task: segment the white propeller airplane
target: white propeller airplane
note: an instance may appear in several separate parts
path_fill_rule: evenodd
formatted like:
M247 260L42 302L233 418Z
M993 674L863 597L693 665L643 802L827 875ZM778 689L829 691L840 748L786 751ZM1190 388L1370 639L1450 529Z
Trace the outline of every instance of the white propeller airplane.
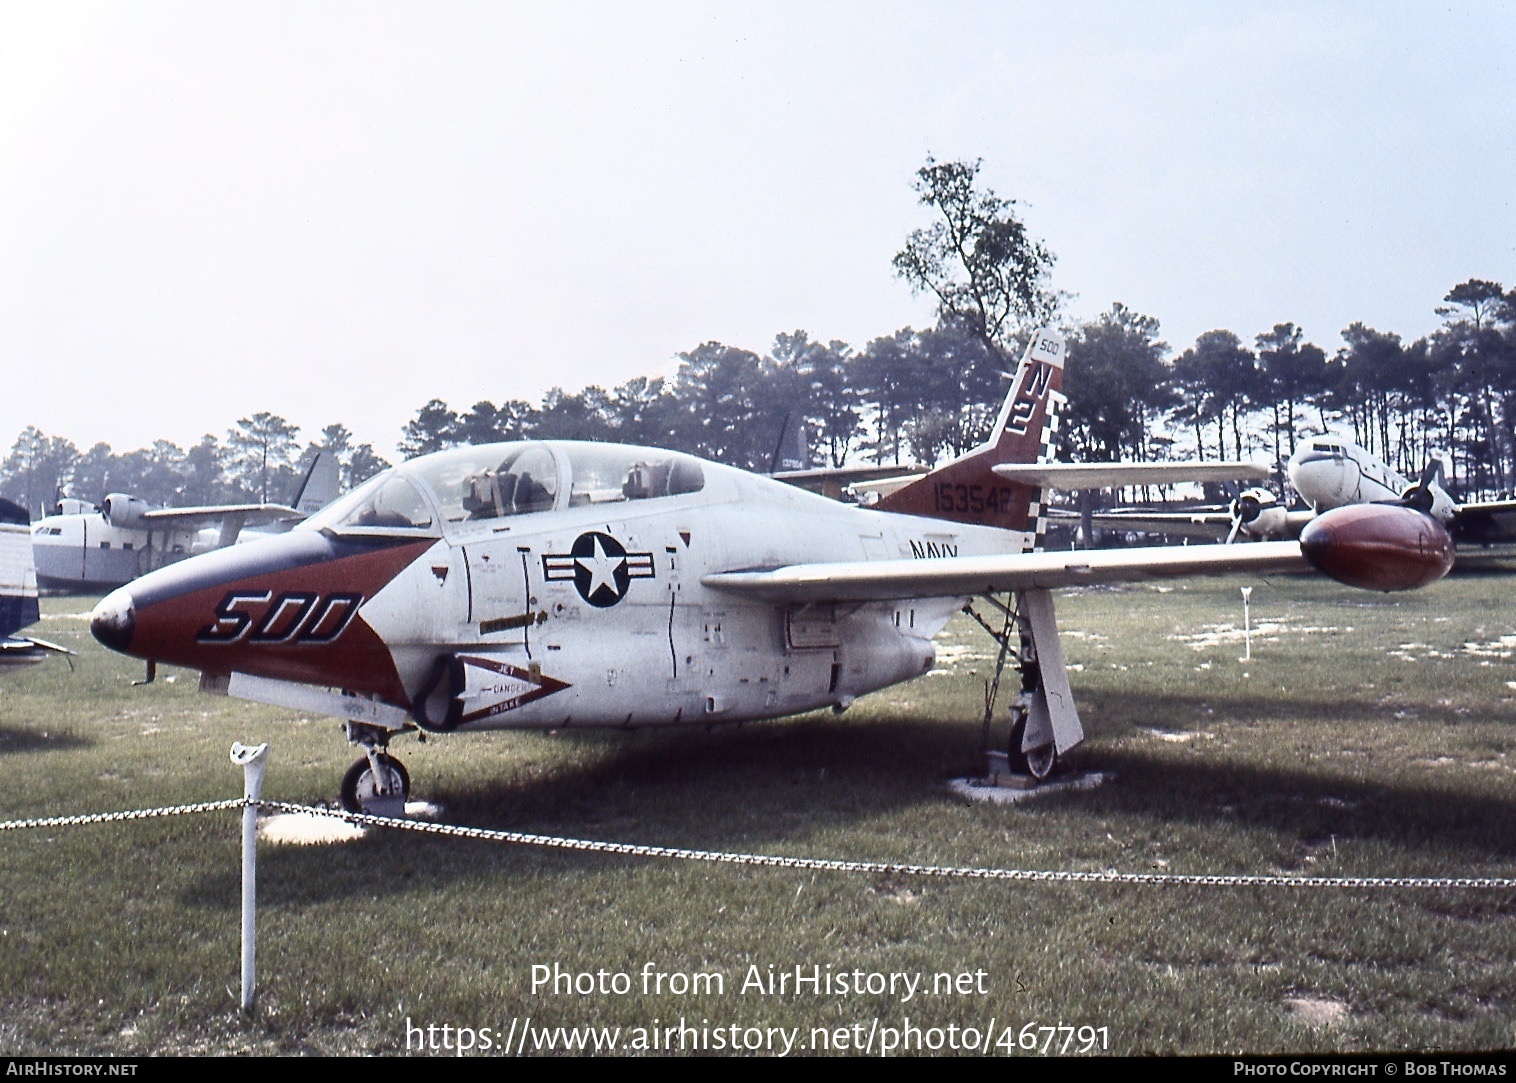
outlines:
M348 740L364 751L342 782L342 803L353 811L404 800L409 774L386 748L402 732L506 728L635 727L765 720L820 708L845 709L858 696L919 676L934 666L933 638L971 598L1009 593L1023 688L1014 713L1010 753L1016 767L1040 778L1084 736L1062 659L1051 591L1064 586L1178 576L1302 571L1314 563L1356 586L1384 590L1420 587L1447 572L1452 546L1440 524L1411 508L1387 507L1312 541L1075 552L1036 552L1046 521L1043 487L998 476L997 465L1047 460L1061 396L1064 339L1048 330L1032 338L991 434L982 446L894 490L869 509L847 506L777 481L673 452L642 447L547 441L456 448L414 459L378 476L285 535L227 548L156 571L104 597L91 616L92 634L107 647L147 660L149 680L160 662L200 669L203 689L343 719Z
M1223 538L1279 539L1299 537L1307 524L1326 512L1358 504L1403 504L1428 514L1446 527L1456 545L1487 545L1516 540L1516 500L1458 503L1442 484L1443 463L1434 459L1414 482L1353 441L1330 434L1311 438L1299 446L1286 465L1291 486L1308 507L1290 511L1268 489L1254 488L1242 492L1225 511L1161 512L1121 509L1092 516L1093 523L1103 528ZM1101 487L1136 484L1131 481L1112 481Z
M1292 485L1316 515L1355 503L1405 503L1432 516L1447 527L1456 545L1486 545L1516 540L1516 499L1459 503L1447 492L1442 483L1443 463L1439 458L1430 462L1415 482L1398 473L1369 451L1346 439L1329 436L1315 438L1300 447L1289 461L1288 472Z
M318 450L305 465L290 505L264 503L177 508L157 507L123 493L108 494L98 508L80 500L66 499L60 503L60 513L42 518L32 527L33 548L40 585L56 589L85 591L117 586L176 561L234 543L260 525L286 528L334 500L339 493L338 464L334 456Z

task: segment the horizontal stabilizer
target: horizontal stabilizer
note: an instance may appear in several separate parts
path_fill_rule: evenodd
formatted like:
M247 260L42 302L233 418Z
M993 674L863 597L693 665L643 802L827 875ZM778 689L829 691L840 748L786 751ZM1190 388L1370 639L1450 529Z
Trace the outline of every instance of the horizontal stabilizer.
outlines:
M914 474L895 475L867 480L853 482L848 488L854 495L871 494L881 497L890 494L914 481L921 476L919 472Z

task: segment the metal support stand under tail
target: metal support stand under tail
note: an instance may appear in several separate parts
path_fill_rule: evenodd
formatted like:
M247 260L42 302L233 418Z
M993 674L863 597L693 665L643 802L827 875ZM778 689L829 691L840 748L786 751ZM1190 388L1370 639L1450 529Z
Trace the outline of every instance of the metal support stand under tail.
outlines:
M1040 783L1052 775L1062 755L1084 741L1084 733L1073 698L1057 628L1051 591L1041 589L1018 592L1011 607L988 595L983 599L1002 611L1006 618L1004 628L996 629L970 607L964 610L1000 644L993 678L986 683L984 724L980 752L987 757L987 774L992 781L1007 778L1014 784ZM988 733L1005 663L1012 660L1020 676L1020 689L1011 708L1011 728L1005 752L989 750ZM1012 647L1012 627L1016 633Z

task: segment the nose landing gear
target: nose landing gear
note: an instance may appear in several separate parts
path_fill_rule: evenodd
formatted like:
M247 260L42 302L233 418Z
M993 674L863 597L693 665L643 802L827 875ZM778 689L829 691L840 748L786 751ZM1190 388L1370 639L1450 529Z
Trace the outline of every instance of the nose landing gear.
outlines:
M389 811L397 801L402 812L410 790L410 778L402 762L385 753L375 751L353 763L344 775L341 786L341 806L348 812L381 814Z

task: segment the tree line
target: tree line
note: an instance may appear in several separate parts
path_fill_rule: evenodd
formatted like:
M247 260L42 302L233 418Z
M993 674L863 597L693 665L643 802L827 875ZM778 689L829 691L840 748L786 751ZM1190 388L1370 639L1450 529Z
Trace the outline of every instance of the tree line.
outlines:
M66 438L48 436L31 425L22 431L0 469L0 491L29 509L35 519L51 512L60 499L70 497L97 504L108 493L122 492L161 506L192 507L233 503L283 503L290 499L297 484L301 457L319 447L337 456L344 485L356 484L390 465L367 444L354 444L350 432L339 422L325 427L319 440L303 446L298 439L299 427L271 413L256 413L239 420L223 440L209 433L187 450L167 440L156 440L150 447L118 454L102 441L82 452Z
M1435 333L1407 343L1398 335L1353 322L1330 353L1288 321L1245 338L1229 330L1209 330L1176 356L1160 336L1159 320L1118 303L1091 321L1059 318L1069 299L1050 286L1055 256L1021 223L1015 204L978 185L980 163L928 161L917 174L915 191L933 222L910 233L893 263L897 274L938 306L934 326L885 334L860 349L799 330L779 334L765 354L711 340L683 353L672 378L636 377L615 388L552 389L537 406L521 400L480 401L461 411L433 398L405 425L397 448L406 458L460 444L539 438L601 440L669 447L751 470L769 470L785 418L803 419L815 464L937 462L974 446L989 430L1022 345L1036 328L1057 321L1068 334L1064 387L1068 400L1057 449L1068 461L1242 458L1286 459L1305 435L1330 429L1347 434L1410 476L1433 455L1447 453L1464 498L1516 490L1516 291L1479 278L1456 284L1434 307L1444 322ZM266 412L240 419L223 442L209 434L187 451L165 441L119 456L100 443L81 454L70 442L27 428L0 469L0 491L37 512L61 493L93 501L109 491L126 491L155 503L186 505L287 498L301 447L296 426ZM314 443L339 455L346 485L363 480L389 464L335 423Z

